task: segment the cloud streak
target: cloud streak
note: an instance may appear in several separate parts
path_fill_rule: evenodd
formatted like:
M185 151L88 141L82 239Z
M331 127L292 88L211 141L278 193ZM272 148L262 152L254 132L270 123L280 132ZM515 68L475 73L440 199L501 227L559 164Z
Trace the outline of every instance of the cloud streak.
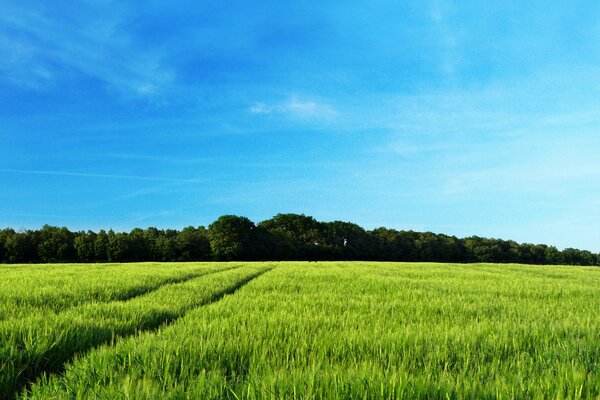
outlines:
M63 171L41 170L4 169L0 169L0 173L35 175L49 175L56 176L79 177L88 178L111 179L144 181L172 182L173 183L191 183L205 181L202 179L186 179L162 177L141 176L133 175L104 174L90 173L86 173Z
M81 3L64 8L59 5L42 5L28 7L14 6L10 4L3 4L3 12L0 18L0 52L3 56L0 62L0 68L5 78L16 84L33 89L56 85L61 81L72 79L74 72L90 78L99 80L109 87L127 95L150 96L160 93L173 82L173 74L161 62L163 54L159 49L145 50L135 44L123 29L127 24L127 9L118 3L104 4Z
M327 120L332 120L338 115L337 111L329 104L322 102L302 98L293 96L284 102L269 104L261 102L255 103L249 108L250 113L254 114L273 115L283 115L298 119Z

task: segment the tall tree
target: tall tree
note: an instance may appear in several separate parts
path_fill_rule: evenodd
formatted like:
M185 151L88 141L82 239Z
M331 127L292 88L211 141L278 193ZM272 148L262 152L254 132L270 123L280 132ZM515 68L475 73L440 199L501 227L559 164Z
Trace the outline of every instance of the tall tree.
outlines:
M147 261L153 259L153 250L151 244L153 243L148 238L144 230L140 228L135 228L126 236L127 248L127 255L126 257L128 261Z
M94 248L95 260L98 262L105 262L109 261L108 251L109 245L109 236L107 232L101 229L96 236L94 243Z
M1 230L0 231L0 263L8 262L7 252L6 247L6 241L8 236L14 234L14 230L10 229L3 229Z
M215 258L219 260L237 260L252 259L255 255L252 248L255 227L254 223L247 218L233 215L226 215L220 217L208 227L208 236L211 248Z
M96 240L97 234L91 231L86 232L79 232L76 236L74 240L74 247L77 255L78 261L83 262L91 262L96 261L96 257L94 245Z
M62 228L44 225L38 234L39 242L37 248L38 255L41 261L47 263L70 262L75 261L76 255L74 245L74 235L65 227Z
M195 228L190 226L183 229L177 235L175 241L178 254L178 259L181 261L194 261L209 260L212 255L211 246L206 229L203 227Z
M324 225L313 218L302 214L278 214L271 218L259 223L259 227L270 233L287 246L292 253L288 259L327 259L330 248L332 247L325 242Z
M124 233L116 233L111 230L108 233L108 242L107 253L109 262L124 262L132 260L129 243L130 243L128 234Z
M166 262L181 261L188 261L186 260L180 260L180 252L178 248L176 240L178 233L176 230L168 229L160 232L155 241L155 245L156 259L160 261Z
M37 240L35 232L31 231L26 231L19 233L11 230L7 235L5 241L5 251L8 262L13 263L22 263L39 262L40 260L37 254Z

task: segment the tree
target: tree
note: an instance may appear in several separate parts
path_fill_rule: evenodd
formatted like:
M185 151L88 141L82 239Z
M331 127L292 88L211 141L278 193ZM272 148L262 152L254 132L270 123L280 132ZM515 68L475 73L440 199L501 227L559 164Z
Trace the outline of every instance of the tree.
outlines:
M143 231L143 235L147 248L146 261L158 261L162 260L162 255L157 248L157 242L160 237L164 235L164 231L158 229L154 227L148 227Z
M277 237L283 243L287 246L291 253L287 259L307 259L312 260L316 257L323 257L320 259L328 259L327 254L331 248L325 241L324 229L324 225L313 218L302 214L278 214L272 218L259 223L259 227Z
M6 247L6 241L8 236L11 235L15 234L14 230L10 229L2 229L4 230L0 230L0 263L4 263L8 261L8 259Z
M556 265L564 264L565 263L561 253L557 248L553 246L550 246L546 248L545 253L545 257L546 263Z
M597 259L594 254L588 251L575 249L571 248L567 248L562 251L562 257L566 265L580 265L582 266L597 265Z
M75 261L76 257L76 254L74 246L74 235L65 227L61 228L44 225L38 234L39 239L39 243L37 247L37 252L41 261L47 263L70 262Z
M323 224L324 231L325 243L335 248L335 255L342 259L349 260L367 260L374 258L374 242L373 237L368 234L363 228L353 223L340 221L334 221Z
M398 231L393 229L389 229L381 227L369 232L374 237L376 252L375 259L387 261L420 261L421 254L420 253L423 249L422 245L419 241L421 237L418 232L410 231Z
M109 261L108 251L109 243L109 236L107 232L101 229L96 236L94 243L94 250L95 260L98 262L105 262Z
M108 233L108 242L107 253L109 262L120 262L131 261L132 257L130 252L129 239L128 235L125 233L116 233L111 230Z
M37 242L34 231L27 231L20 233L10 230L8 234L5 237L5 255L9 263L18 263L39 262L36 249L37 249Z
M231 215L226 215L220 217L208 227L208 236L213 255L217 260L235 260L252 259L254 255L252 250L253 238L255 227L254 223L247 218Z
M176 239L177 235L177 231L173 230L165 230L161 235L156 238L155 243L155 248L157 260L165 262L169 262L178 261L180 252L177 246Z
M181 261L195 261L208 260L212 258L211 244L209 240L207 230L203 227L195 228L190 226L183 229L177 235L175 241L177 250L179 254L178 259Z
M128 234L123 234L127 236L126 237L127 246L126 257L128 261L147 261L153 259L153 250L151 245L151 241L148 238L144 230L140 228L135 228Z
M77 256L78 260L81 262L94 262L96 259L95 249L94 246L97 236L95 232L90 231L86 232L79 232L76 236L74 240L74 246Z
M303 214L278 214L270 219L261 222L259 225L263 228L270 231L277 230L287 232L293 237L295 241L305 243L314 243L315 241L322 242L323 240L323 225L317 221L312 217L307 216Z

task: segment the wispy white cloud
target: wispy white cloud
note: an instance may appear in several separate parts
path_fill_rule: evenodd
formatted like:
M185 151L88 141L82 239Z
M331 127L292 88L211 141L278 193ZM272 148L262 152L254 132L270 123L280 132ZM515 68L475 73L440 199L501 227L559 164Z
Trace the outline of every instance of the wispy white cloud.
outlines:
M508 141L497 148L497 153L486 158L484 153L477 156L477 149L463 149L469 153L470 162L465 165L459 156L448 171L441 174L444 178L440 195L461 198L494 194L516 197L526 195L537 200L542 198L556 202L569 209L575 200L573 193L580 193L576 196L578 201L586 197L588 193L596 193L600 188L600 164L597 160L594 149L600 145L600 140L593 138L585 140L577 140L567 137L557 139L529 138L523 137Z
M268 106L264 103L256 103L250 107L250 112L256 114L268 114L272 113L274 109L272 106Z
M178 213L178 210L168 210L166 211L157 212L143 213L134 213L131 218L129 222L134 225L140 222L150 220L155 221L164 217L167 217L175 215Z
M117 203L125 203L132 200L147 197L161 195L168 193L170 189L183 185L182 183L177 182L173 183L161 184L157 186L149 187L132 191L103 200L86 204L80 207L82 209L98 209L105 206Z
M437 23L441 23L445 19L448 12L449 6L448 2L443 0L434 0L430 2L429 14L429 18L433 21Z
M380 146L376 146L372 149L373 153L386 153L406 157L412 157L443 151L450 151L457 148L457 144L447 143L423 143L404 137L402 138L394 139Z
M111 154L103 155L104 157L123 160L134 160L154 162L162 163L179 164L214 164L220 162L213 158L205 157L193 158L189 158L174 156L162 156L145 154L125 153L115 153Z
M71 219L80 218L79 216L71 215L66 215L46 214L24 213L0 213L1 218L2 217L16 217L33 218L37 218L60 219Z
M335 118L338 114L334 107L327 103L315 100L303 98L297 96L293 96L283 102L269 104L261 102L254 103L248 110L253 114L263 114L267 115L272 114L285 115L293 118L300 119L331 120Z
M458 72L462 61L459 47L460 37L460 32L451 22L449 17L451 13L452 7L450 0L433 0L430 5L429 14L429 18L431 22L433 30L438 39L441 49L440 59L439 61L441 71L448 76L452 76Z
M198 179L187 179L163 177L140 176L132 175L104 174L90 173L86 173L63 171L41 170L6 169L0 169L0 173L35 175L48 175L59 176L78 177L89 178L112 179L132 180L143 181L155 181L181 183L189 183L203 181Z
M9 3L3 5L3 11L0 18L0 70L4 78L18 85L30 88L37 88L54 85L57 80L69 80L74 72L103 82L108 88L127 95L150 96L159 93L173 81L173 73L162 64L163 53L157 49L146 49L135 45L123 29L126 25L127 10L117 3L103 4L95 3L68 5L77 9L77 17L73 19L68 10L61 10L57 4L38 5L28 7Z

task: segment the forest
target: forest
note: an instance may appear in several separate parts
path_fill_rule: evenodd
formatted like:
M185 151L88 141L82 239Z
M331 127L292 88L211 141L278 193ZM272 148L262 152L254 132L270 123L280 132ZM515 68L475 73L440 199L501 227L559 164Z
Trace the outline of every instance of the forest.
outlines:
M390 229L382 227L367 231L354 223L338 221L321 222L312 217L301 214L280 214L256 224L246 217L231 215L221 216L207 227L187 227L180 230L149 228L136 228L127 233L110 230L72 232L68 228L45 225L39 230L16 231L9 228L0 230L0 263L130 262L153 261L251 261L302 260L307 261L344 260L471 263L476 262L600 266L600 255L589 251L570 248L559 250L553 246L541 244L518 243L514 241L474 236L463 238L441 234Z

